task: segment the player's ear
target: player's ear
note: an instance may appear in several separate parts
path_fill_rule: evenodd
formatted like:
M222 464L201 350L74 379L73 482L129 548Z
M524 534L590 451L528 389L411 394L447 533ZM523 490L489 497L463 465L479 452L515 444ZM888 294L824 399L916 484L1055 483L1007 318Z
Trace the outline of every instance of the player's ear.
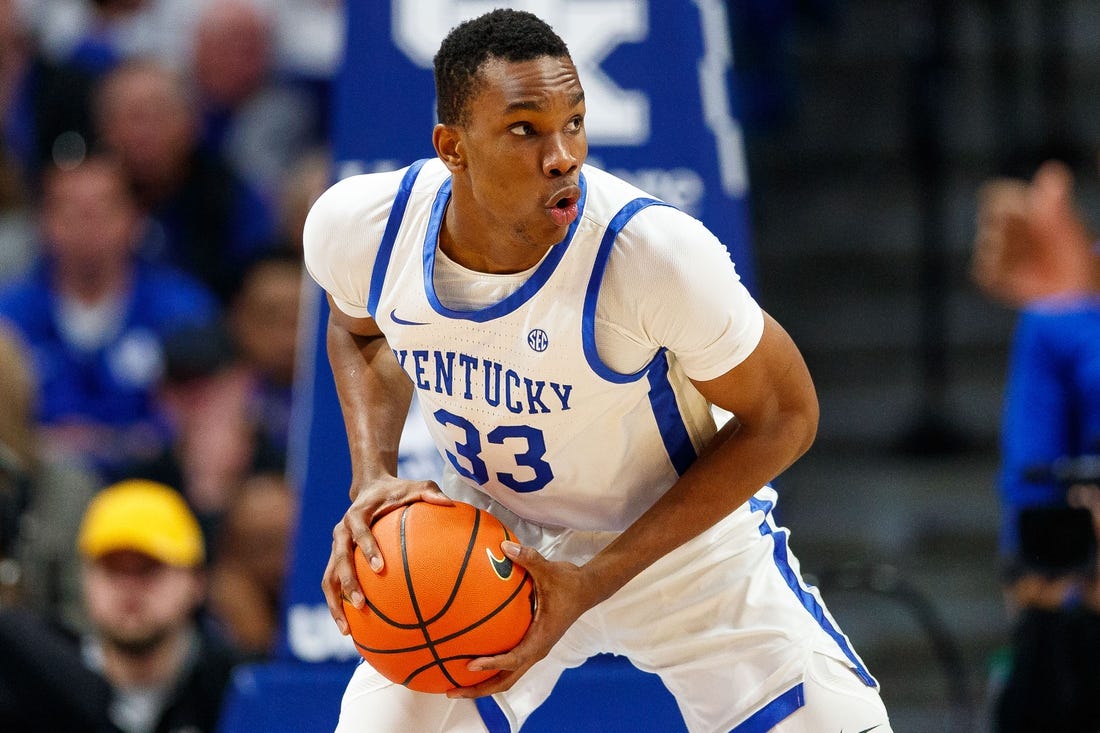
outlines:
M433 130L433 144L438 156L445 164L452 173L464 169L465 165L460 129L451 125L437 124Z

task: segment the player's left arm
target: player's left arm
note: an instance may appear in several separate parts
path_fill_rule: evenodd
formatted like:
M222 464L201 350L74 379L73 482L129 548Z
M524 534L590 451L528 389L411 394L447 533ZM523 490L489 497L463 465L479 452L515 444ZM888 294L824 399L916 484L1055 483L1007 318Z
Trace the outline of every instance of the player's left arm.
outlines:
M717 378L692 383L712 403L733 413L735 417L715 436L689 470L646 512L625 532L583 568L593 587L609 595L651 563L708 528L746 502L754 493L785 470L808 450L816 434L819 412L816 393L805 362L791 338L778 322L764 313L764 328L759 344L745 360Z
M520 645L507 654L472 661L471 668L505 670L500 674L474 688L452 691L451 696L476 697L508 689L529 667L542 658L580 615L612 594L661 557L709 528L742 504L806 452L815 437L819 415L816 395L807 367L795 344L779 323L765 313L761 339L749 356L724 374L709 380L692 382L705 398L736 415L702 451L693 466L647 511L606 548L581 567L568 563L546 561L531 547L507 546L505 552L534 576L539 603L535 621Z

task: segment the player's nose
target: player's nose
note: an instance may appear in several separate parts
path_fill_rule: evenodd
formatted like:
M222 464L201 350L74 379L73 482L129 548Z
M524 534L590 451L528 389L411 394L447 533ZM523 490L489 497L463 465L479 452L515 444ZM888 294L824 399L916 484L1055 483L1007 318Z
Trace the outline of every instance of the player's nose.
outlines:
M575 137L560 133L548 137L543 158L543 173L549 177L555 178L567 175L577 170L580 165L584 155L582 142Z

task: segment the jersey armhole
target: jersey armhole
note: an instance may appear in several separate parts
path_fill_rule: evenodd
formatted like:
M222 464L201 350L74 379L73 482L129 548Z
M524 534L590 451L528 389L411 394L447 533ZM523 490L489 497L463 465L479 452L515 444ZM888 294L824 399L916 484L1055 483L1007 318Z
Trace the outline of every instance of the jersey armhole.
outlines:
M595 339L595 322L596 306L603 279L614 241L633 217L641 211L651 206L673 206L654 198L635 198L622 207L609 223L599 246L588 285L586 290L582 323L582 340L585 356L590 368L603 379L613 383L627 383L636 381L646 375L658 360L665 360L665 349L661 348L647 364L630 374L622 374L610 368L599 356Z
M366 308L371 317L375 317L386 273L388 269L397 235L401 226L414 183L420 171L428 159L422 159L413 163L404 175L392 205L372 271Z

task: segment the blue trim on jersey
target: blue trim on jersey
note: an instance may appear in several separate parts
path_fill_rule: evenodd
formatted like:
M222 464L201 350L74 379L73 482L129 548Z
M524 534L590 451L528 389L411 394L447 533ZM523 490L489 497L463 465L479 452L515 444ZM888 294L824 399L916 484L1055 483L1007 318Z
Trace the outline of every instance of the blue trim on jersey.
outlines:
M550 277L565 254L583 216L587 195L587 181L582 173L579 178L581 193L578 203L578 215L561 241L552 247L532 275L515 291L499 302L482 309L470 311L453 310L441 304L434 287L434 268L439 232L451 191L451 179L447 180L440 188L432 209L424 242L423 257L424 284L426 296L434 311L447 318L467 320L481 323L508 315L523 305L538 292Z
M675 393L668 379L668 365L666 350L662 348L646 372L650 386L648 395L653 413L658 425L659 432L670 460L678 475L683 475L696 459L697 455L676 400Z
M782 721L805 704L804 683L799 683L792 688L771 701L743 722L731 729L730 733L765 733Z
M855 672L866 685L878 688L878 683L866 668L855 652L846 636L830 621L818 599L803 587L800 576L790 564L788 555L787 530L774 530L768 520L775 503L750 496L749 504L752 511L762 511L765 516L759 527L759 531L762 536L772 535L773 541L773 557L778 569L789 587L807 610L818 622L821 627L837 644L852 664Z
M653 198L636 198L624 205L610 221L599 246L586 292L582 318L582 343L587 362L596 374L610 383L624 384L636 381L645 375L650 383L649 399L667 454L678 475L682 475L696 459L697 455L676 400L674 391L668 379L668 363L665 349L661 347L648 365L631 374L622 374L609 368L599 357L595 340L595 315L598 295L614 241L632 218L641 211L651 206L671 206L667 203Z
M637 198L627 203L611 220L600 243L586 293L582 319L582 339L585 356L591 369L602 378L613 383L628 383L638 380L661 356L660 351L651 363L632 374L621 374L610 369L599 357L595 340L595 321L596 303L613 242L634 215L652 205L669 206L671 205L656 199L646 198Z
M487 729L488 733L511 733L510 725L503 711L492 696L476 698L474 701L478 711Z
M402 180L393 202L371 275L371 283L367 303L367 311L372 317L376 316L377 305L381 295L384 278L392 255L393 248L415 180L421 169L428 159L422 159L413 163L408 169Z

